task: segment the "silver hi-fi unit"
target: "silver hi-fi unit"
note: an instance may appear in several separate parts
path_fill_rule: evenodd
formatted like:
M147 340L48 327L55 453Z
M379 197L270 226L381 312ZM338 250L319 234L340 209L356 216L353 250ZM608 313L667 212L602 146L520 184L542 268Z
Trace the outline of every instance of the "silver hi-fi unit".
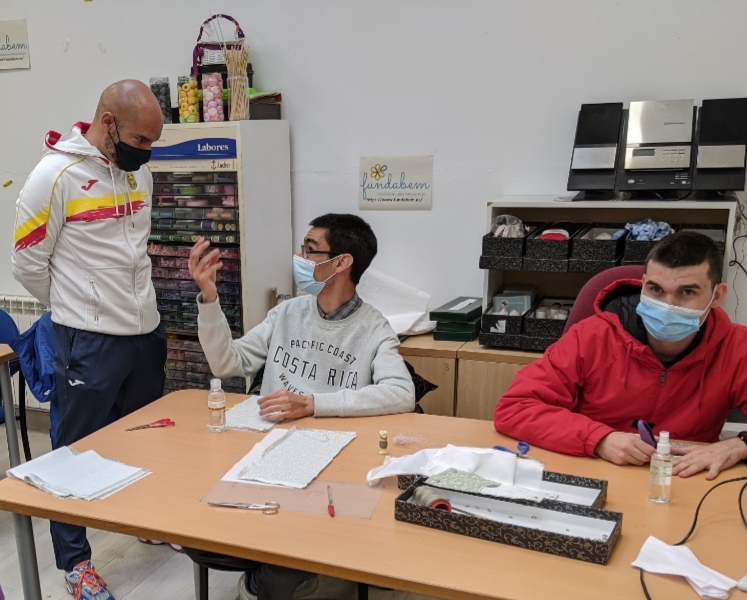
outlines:
M625 148L619 162L616 185L618 191L652 191L660 193L675 192L690 192L692 187L692 167L694 128L696 111L693 100L631 102L624 128Z

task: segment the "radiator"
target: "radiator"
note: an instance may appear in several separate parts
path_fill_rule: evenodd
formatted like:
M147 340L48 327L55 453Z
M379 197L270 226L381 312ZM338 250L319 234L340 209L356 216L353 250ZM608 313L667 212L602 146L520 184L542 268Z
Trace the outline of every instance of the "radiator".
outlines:
M30 297L0 295L0 309L8 313L16 323L20 332L24 332L43 314L49 309L35 299ZM36 401L28 389L26 391L26 405L31 408L49 410L49 403L42 404ZM18 406L18 393L17 378L13 377L13 390L14 404Z

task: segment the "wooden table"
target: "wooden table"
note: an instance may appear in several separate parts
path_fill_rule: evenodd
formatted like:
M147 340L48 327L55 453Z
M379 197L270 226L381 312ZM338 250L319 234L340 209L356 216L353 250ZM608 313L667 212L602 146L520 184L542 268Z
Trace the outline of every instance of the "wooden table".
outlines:
M22 586L25 598L41 599L41 595L31 518L20 513L13 513L12 519L21 571ZM20 453L13 400L10 367L10 361L17 357L8 345L0 344L0 392L4 409L6 434L10 466L14 467L20 464Z
M648 468L616 467L597 459L567 457L532 448L531 454L545 461L548 469L609 480L608 509L624 512L622 536L607 567L442 532L393 520L393 500L399 493L394 480L386 481L385 490L371 520L336 518L283 511L271 518L255 512L212 508L199 501L215 482L261 438L262 434L232 431L219 435L208 432L205 392L176 392L75 444L76 450L94 449L106 457L153 470L152 474L103 501L59 500L15 479L0 481L0 509L235 555L376 585L449 599L478 599L545 600L552 598L581 600L605 598L629 600L642 597L637 571L629 566L649 534L671 544L681 539L689 528L698 499L712 485L701 476L675 481L670 505L656 505L647 501ZM298 426L356 431L358 436L321 475L328 480L363 482L369 469L382 463L378 450L378 430L387 429L392 440L397 433L407 431L425 436L426 444L404 448L390 444L391 455L406 455L424 447L439 447L448 443L484 447L507 442L488 422L427 415L408 414L355 419L304 419ZM690 546L703 563L737 580L744 575L746 534L739 519L736 499L738 487L734 484L715 491L701 510L700 523ZM683 579L651 575L646 579L654 599L697 598ZM125 432L124 428L168 417L176 420L176 428ZM739 465L718 479L747 474L747 467ZM229 397L229 406L242 397Z

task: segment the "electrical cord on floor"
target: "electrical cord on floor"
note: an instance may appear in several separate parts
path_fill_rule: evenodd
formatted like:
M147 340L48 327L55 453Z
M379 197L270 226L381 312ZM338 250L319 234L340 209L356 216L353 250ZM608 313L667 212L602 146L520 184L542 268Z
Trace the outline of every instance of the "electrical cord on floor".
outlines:
M722 486L731 483L747 481L747 476L743 476L726 480L715 485L708 490L703 496L699 502L695 511L693 522L689 530L683 539L672 545L677 546L684 545L693 534L697 525L700 510L705 500L713 491ZM743 505L743 497L747 486L746 482L740 489L738 497L738 506L740 517L746 529L747 527L747 520L745 516ZM644 577L644 569L640 569L640 582L646 600L653 600L647 588Z

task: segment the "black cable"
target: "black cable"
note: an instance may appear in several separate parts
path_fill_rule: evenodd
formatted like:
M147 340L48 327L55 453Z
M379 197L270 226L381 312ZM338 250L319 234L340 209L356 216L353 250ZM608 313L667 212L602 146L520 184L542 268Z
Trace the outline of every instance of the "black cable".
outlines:
M746 476L726 480L717 484L712 487L703 495L696 508L693 521L689 530L683 539L672 545L677 546L685 544L691 536L696 528L700 510L703 503L708 496L716 489L726 484L743 481L747 481L747 476ZM742 500L744 493L747 488L747 482L741 488L738 497L738 505L740 516L745 528L747 528L747 520L745 517ZM652 600L652 599L645 583L644 574L644 570L639 567L640 575L640 582L646 600Z
M18 391L19 403L20 430L23 449L26 462L31 461L31 453L28 432L26 405L26 390L25 379L22 371L19 371L19 387Z
M732 245L733 258L729 262L728 266L738 266L747 277L747 270L742 264L736 257L736 242L741 239L747 239L747 234L741 234L733 238Z

